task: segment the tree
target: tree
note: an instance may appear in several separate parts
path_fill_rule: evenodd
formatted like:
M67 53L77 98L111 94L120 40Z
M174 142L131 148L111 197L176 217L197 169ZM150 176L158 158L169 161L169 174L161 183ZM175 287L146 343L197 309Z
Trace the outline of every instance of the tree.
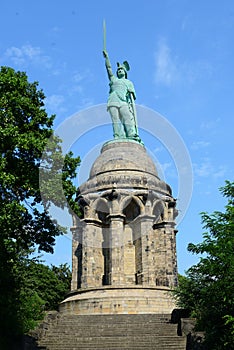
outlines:
M186 277L181 277L179 286L175 291L179 306L189 309L192 315L197 318L197 327L206 332L206 340L207 348L216 350L233 349L234 339L234 240L234 182L226 181L226 185L220 189L223 195L229 200L225 208L225 212L216 211L210 215L204 212L201 214L203 226L207 231L203 234L203 242L199 244L189 244L188 250L194 254L202 254L199 263L191 267L187 272Z
M64 232L51 218L48 212L51 203L63 209L69 204L69 208L78 211L77 205L74 199L76 189L72 181L76 174L76 169L80 161L79 157L74 158L71 152L63 157L61 149L61 141L53 133L53 123L55 116L48 116L44 107L44 101L45 97L43 91L38 89L38 82L29 83L26 73L18 72L8 67L1 67L0 74L0 177L0 274L1 287L0 310L3 322L0 326L1 335L6 335L13 332L21 332L24 326L21 322L20 311L20 296L22 285L21 277L19 273L22 257L28 256L36 246L39 251L52 252L56 237ZM42 174L46 175L53 171L55 181L47 187L48 195L43 201L39 177L39 169ZM66 201L56 190L56 181L62 181ZM41 165L41 158L46 146L48 146L48 139L50 147L46 151L46 166Z
M67 264L62 264L58 267L52 265L51 267L45 265L34 259L25 259L21 264L19 274L21 277L20 304L21 307L20 314L22 318L23 332L26 333L37 325L39 321L43 319L45 311L54 310L58 310L59 303L63 300L70 289L71 277L71 272Z

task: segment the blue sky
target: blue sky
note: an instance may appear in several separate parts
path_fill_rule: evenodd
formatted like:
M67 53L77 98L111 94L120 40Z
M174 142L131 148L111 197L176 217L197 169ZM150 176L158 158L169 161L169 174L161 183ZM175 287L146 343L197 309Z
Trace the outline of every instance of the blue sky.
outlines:
M223 186L226 179L233 180L233 143L234 57L234 4L232 0L214 1L208 0L188 1L184 0L106 1L77 0L55 1L3 0L1 4L0 23L1 36L0 47L0 65L10 66L17 70L26 71L30 81L38 81L46 96L46 107L48 114L56 114L55 128L59 128L64 121L77 112L106 103L108 92L108 83L102 53L102 22L105 17L107 29L107 49L114 69L116 62L127 59L131 67L129 77L134 83L137 95L137 104L155 111L165 118L180 136L190 157L193 171L193 190L190 203L178 226L177 246L179 271L181 273L197 261L197 257L187 252L188 242L199 242L202 238L202 228L199 212L206 211L222 210L225 202L219 192L218 187ZM148 133L141 127L140 132L147 148L159 164L163 176L172 188L180 210L180 200L178 188L178 167L174 158L167 145ZM88 165L96 155L102 143L112 137L111 124L86 132L72 147L74 152L81 156L83 162L77 182L82 181L88 173ZM54 255L45 255L44 259L49 263L58 264L71 261L71 241L69 235L58 239ZM181 191L191 191L185 185L180 184ZM70 218L62 219L69 226ZM156 129L156 119L151 122Z

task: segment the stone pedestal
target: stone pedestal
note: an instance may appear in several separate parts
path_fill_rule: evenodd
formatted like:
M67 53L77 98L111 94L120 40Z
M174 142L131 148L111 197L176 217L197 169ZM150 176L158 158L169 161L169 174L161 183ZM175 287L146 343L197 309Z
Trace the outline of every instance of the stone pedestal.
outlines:
M139 286L129 287L121 286L117 287L107 286L96 289L89 289L73 291L67 299L60 304L60 313L67 315L71 314L80 315L109 314L170 314L175 307L174 302L171 297L169 288L165 287L147 287Z
M175 307L169 292L177 283L176 235L175 220L177 213L175 200L168 185L159 179L155 165L143 146L136 142L124 141L114 141L104 144L101 153L92 166L89 178L79 189L78 201L83 212L83 218L74 218L73 236L72 281L72 291L65 301L61 304L60 311L66 313L86 314L99 313L170 313Z

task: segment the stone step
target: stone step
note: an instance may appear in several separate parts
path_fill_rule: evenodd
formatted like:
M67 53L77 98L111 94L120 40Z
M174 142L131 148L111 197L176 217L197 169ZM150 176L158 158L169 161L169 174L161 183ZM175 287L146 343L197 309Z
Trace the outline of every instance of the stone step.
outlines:
M99 323L97 328L97 324L81 323L78 324L74 322L70 324L61 320L57 326L47 332L47 337L55 335L58 336L62 333L65 334L73 334L73 336L81 336L85 334L90 334L90 331L94 337L96 335L102 336L115 335L120 335L142 334L169 335L177 335L177 325L173 324L167 324L139 323L127 324L121 323L117 324L113 322L109 323Z
M170 324L172 323L156 322L140 322L142 321L136 322L137 321L130 323L132 322L124 322L126 321L119 322L115 322L115 320L110 320L107 322L100 321L93 323L95 322L89 322L85 320L75 321L71 321L61 320L60 323L68 327L73 326L74 324L81 327L85 325L96 326L94 325L106 326L110 325L115 324L118 326L123 326L125 325L127 327L138 327L138 326L143 324L148 326L151 327L159 327L166 324Z
M53 332L54 333L48 332L47 334L47 338L51 336L54 337L59 337L61 333L65 336L71 334L75 337L82 337L82 335L91 333L93 337L97 336L101 337L114 336L118 336L125 337L130 335L134 333L137 334L144 336L156 335L159 336L165 336L169 335L167 330L158 331L140 330L134 330L127 332L124 330L105 330L98 332L98 330L94 331L93 331L89 329L78 332L70 332L59 328L59 329ZM177 332L174 328L173 332L168 332L173 336L177 336Z
M145 323L147 322L141 323L131 323L133 324L125 323L118 323L112 322L106 323L100 322L95 324L87 323L89 322L84 322L76 323L78 322L69 323L65 321L62 321L57 324L59 327L63 327L63 329L68 329L68 330L72 329L74 330L79 329L94 328L94 330L97 325L99 330L106 329L112 329L116 328L129 330L134 329L141 329L142 325L148 329L153 329L157 330L164 329L172 329L177 328L177 325L168 323L169 324L149 323Z
M186 348L185 342L184 344L178 345L175 343L171 345L166 344L165 346L155 343L157 344L148 344L137 346L139 345L129 345L127 344L126 346L122 344L118 346L118 345L114 344L110 345L103 344L99 347L95 346L97 345L91 346L88 345L84 346L79 345L71 346L61 345L51 346L40 348L40 350L87 350L102 349L109 350L107 349L116 350L143 350L141 349L148 350L185 350Z
M83 349L84 350L91 349L89 350L101 349L99 350L114 349L126 350L135 349L159 350L184 350L186 349L186 345L185 343L179 344L175 343L171 344L151 343L152 344L147 343L143 344L125 344L127 345L112 343L114 344L109 344L103 343L99 345L97 344L92 344L94 345L88 344L83 345L81 344L73 344L67 345L69 344L51 345L47 345L47 347L39 348L42 350L79 350Z
M150 349L154 349L165 350L169 349L174 350L180 350L178 349L185 350L186 346L185 342L184 342L180 344L174 342L173 344L163 343L156 343L158 342L152 343L140 343L142 344L130 343L125 344L121 343L107 343L103 342L102 344L90 344L92 343L82 344L79 343L75 344L54 344L50 345L48 344L45 348L41 348L39 349L54 350L63 350L66 348L70 350L79 349L77 350L84 349L107 349L118 348L122 350L124 349L129 350L129 348L134 348L143 349L141 348Z
M147 334L147 340L150 341L154 341L155 339L159 340L168 341L170 342L176 339L183 339L183 337L177 336L169 336L171 335L163 336L159 336L151 334ZM140 335L127 335L123 334L119 336L105 336L106 341L107 340L112 340L113 337L116 340L122 340L123 338L132 340L137 341L142 341L142 334ZM93 336L91 333L90 335L76 336L71 337L71 341L75 342L78 341L91 341L95 340L99 341L102 337L97 336ZM70 334L60 334L59 338L57 335L46 337L49 341L55 340L57 341L70 340L70 338L69 339Z
M98 349L105 350L109 349L114 350L112 349L125 350L135 349L160 350L185 350L186 346L185 342L181 344L174 343L172 344L163 344L159 343L151 344L146 343L144 344L125 344L127 345L119 344L107 344L103 343L99 345L95 344L91 345L89 344L83 345L79 344L73 345L64 345L66 344L58 345L53 345L41 348L39 349L44 350L93 350Z
M85 325L89 325L91 327L95 327L97 324L104 327L110 326L114 324L121 327L121 326L132 327L138 327L138 326L143 324L148 326L151 327L159 327L170 324L171 326L171 323L163 323L155 322L157 323L151 322L132 322L134 323L128 322L116 322L113 320L108 321L110 322L105 322L99 321L95 323L82 320L78 322L74 321L75 322L68 321L64 320L66 321L61 321L58 323L62 324L67 327L74 326L74 324L81 327Z
M124 314L108 315L104 314L102 315L68 315L60 316L60 320L64 319L64 320L73 322L74 320L79 323L79 320L95 323L98 321L103 321L107 323L108 322L114 320L112 321L119 322L123 322L127 323L128 322L132 322L136 323L145 321L150 323L153 322L155 323L170 322L171 316L172 315L166 314Z
M168 350L186 350L186 338L177 336L177 325L169 323L170 315L156 315L152 314L126 315L65 315L57 317L51 325L50 324L43 338L38 341L38 350L93 350L97 349L108 350L130 350L143 349Z
M167 336L147 335L146 337L142 336L117 336L95 337L91 336L87 337L78 337L62 336L61 334L61 338L56 337L52 337L48 338L44 341L39 342L40 346L47 346L49 350L51 345L54 347L59 346L67 346L74 347L78 346L82 347L86 346L96 348L108 347L113 346L122 346L124 349L128 346L142 346L157 345L166 346L185 345L185 338L181 337L173 336Z

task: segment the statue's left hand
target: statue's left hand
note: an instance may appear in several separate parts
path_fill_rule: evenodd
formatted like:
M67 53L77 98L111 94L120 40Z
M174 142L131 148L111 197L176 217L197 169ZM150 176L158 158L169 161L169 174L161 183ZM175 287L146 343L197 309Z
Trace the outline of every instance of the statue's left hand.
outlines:
M104 58L108 58L108 54L106 50L103 50L103 54Z

